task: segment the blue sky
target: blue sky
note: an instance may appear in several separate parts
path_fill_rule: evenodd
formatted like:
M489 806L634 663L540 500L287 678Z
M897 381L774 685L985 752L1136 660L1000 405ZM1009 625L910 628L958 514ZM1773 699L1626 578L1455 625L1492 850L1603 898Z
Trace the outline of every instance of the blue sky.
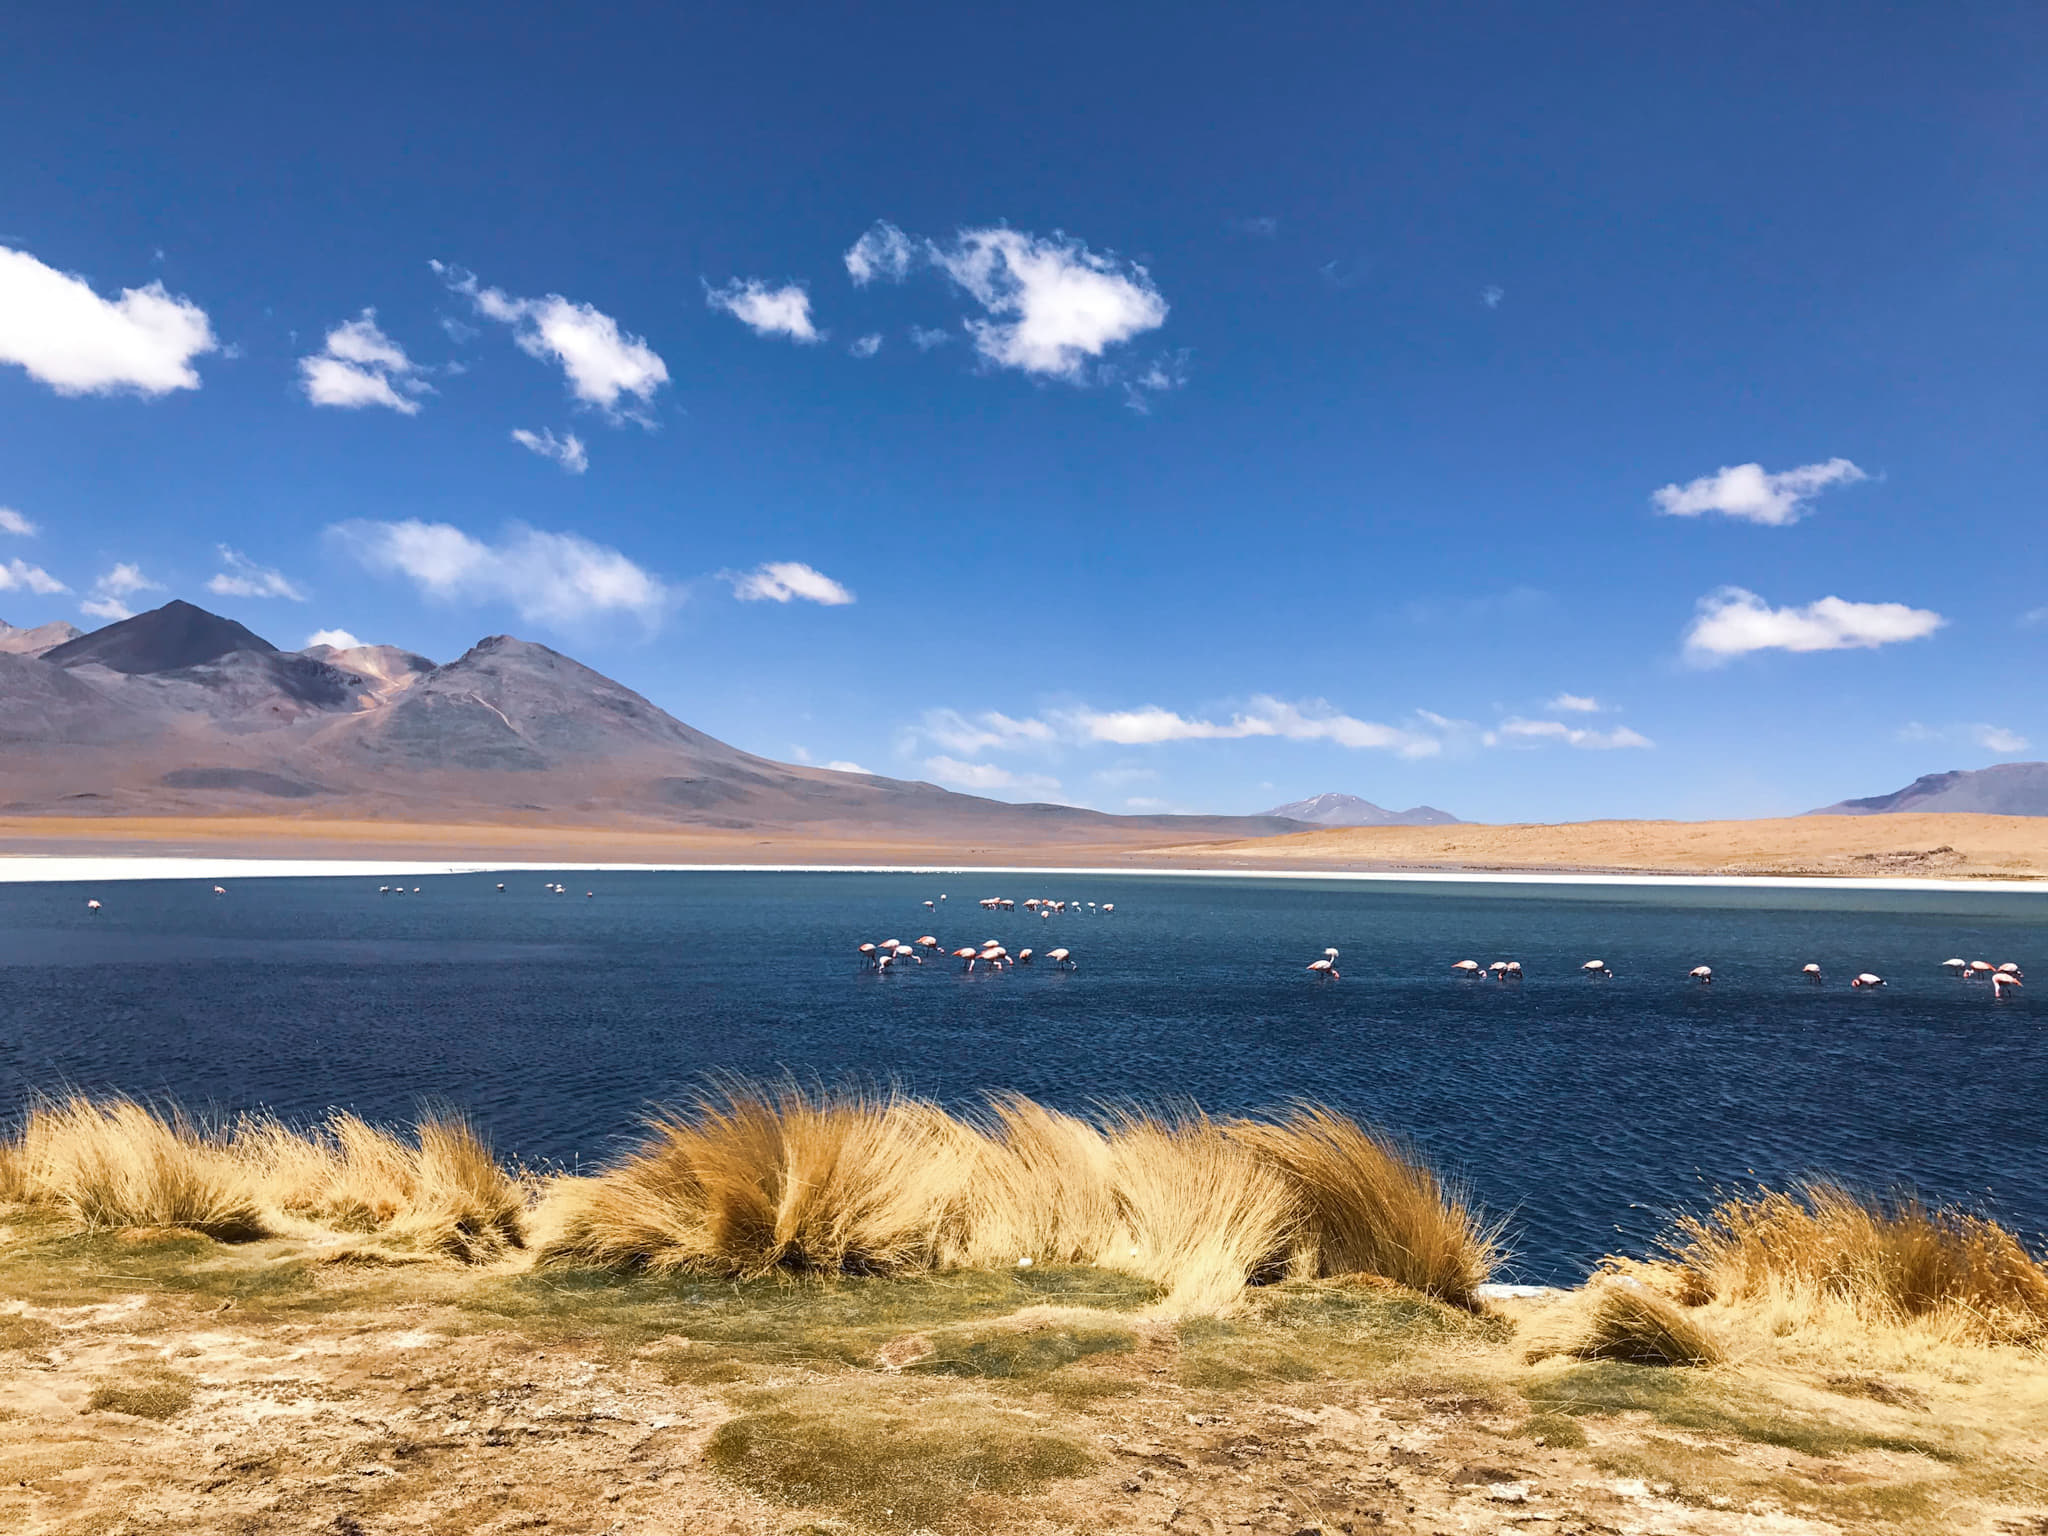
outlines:
M0 120L0 552L0 616L20 626L189 597L291 646L330 628L448 659L488 632L544 639L748 750L1108 809L1251 810L1330 788L1489 820L1777 814L1896 787L1919 773L2039 755L2048 618L2043 543L2044 18L2029 5L1029 7L552 7L512 4L323 12L42 8L14 20Z

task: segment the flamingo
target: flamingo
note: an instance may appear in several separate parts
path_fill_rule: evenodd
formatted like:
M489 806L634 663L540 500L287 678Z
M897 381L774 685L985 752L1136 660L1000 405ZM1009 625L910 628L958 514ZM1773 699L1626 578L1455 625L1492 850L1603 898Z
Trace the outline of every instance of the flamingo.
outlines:
M1115 909L1114 903L1104 903L1100 910L1105 915L1112 913Z
M1024 948L1019 951L1016 958L1016 964L1023 965L1031 963L1035 952L1029 948Z
M1711 967L1702 965L1694 968L1688 973L1689 978L1701 984L1711 984L1713 978Z
M1816 963L1808 963L1802 967L1802 973L1815 984L1820 984L1822 980L1822 974L1821 967Z
M499 892L503 892L506 888L505 883L497 883L496 888Z
M2006 987L2020 988L2023 984L2016 974L2002 971L1993 972L1992 978L1994 998L2002 998Z
M913 947L909 945L897 945L893 952L893 958L897 959L908 958L915 958L919 964L923 963L921 957L917 956Z
M226 889L222 886L216 884L213 888L213 894L217 896L223 896L227 894Z
M1997 967L1997 972L2016 978L2022 977L2023 973L2016 962L2004 962Z
M102 910L102 903L96 898L88 899L87 906L88 910L96 913Z
M1340 978L1332 960L1328 958L1323 958L1309 963L1306 969L1313 973L1317 973L1319 979L1335 980Z
M965 961L967 970L971 971L976 952L973 948L963 947L951 951L951 956Z
M1604 960L1594 959L1583 963L1581 967L1581 971L1591 976L1611 979L1612 973L1611 969Z
M1955 974L1960 976L1969 970L1968 962L1957 957L1948 959L1942 962L1942 966Z
M927 899L922 902L922 906L929 911L935 911L935 905L934 901Z
M929 952L936 952L939 948L939 941L933 935L926 935L918 938L915 942L919 948Z
M877 959L877 946L868 942L863 942L857 946L857 952L861 957L863 965L873 965Z
M1077 969L1078 965L1066 948L1056 948L1049 951L1046 958L1057 966L1063 966L1070 969Z
M1333 947L1326 947L1322 954L1333 963L1339 958L1339 951Z
M1873 988L1886 985L1882 978L1872 973L1864 972L1855 977L1852 982L1852 988Z
M1467 976L1472 976L1481 973L1483 969L1478 962L1469 959L1465 959L1454 963L1451 968Z
M1970 962L1969 969L1973 979L1986 975L1995 971L1996 967L1986 961L1979 960Z

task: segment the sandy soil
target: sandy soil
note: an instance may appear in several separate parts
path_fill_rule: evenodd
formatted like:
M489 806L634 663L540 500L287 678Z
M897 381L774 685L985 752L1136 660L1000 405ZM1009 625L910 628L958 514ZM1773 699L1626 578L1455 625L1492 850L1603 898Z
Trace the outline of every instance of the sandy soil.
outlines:
M364 1274L270 1243L227 1252L175 1232L83 1241L0 1231L0 1528L24 1536L138 1536L142 1533L672 1533L982 1532L1037 1536L1153 1532L1287 1536L1505 1532L1807 1536L1850 1530L2017 1533L2048 1531L2039 1364L1996 1362L1911 1383L1839 1376L1523 1363L1528 1321L1442 1318L1429 1304L1323 1289L1261 1319L1163 1324L1135 1311L1023 1307L988 1289L981 1314L927 1286L928 1318L871 1284L852 1301L818 1285L734 1298L634 1281L597 1289L424 1266Z
M629 824L595 829L509 821L491 824L346 821L293 817L0 819L0 854L188 854L245 857L502 860L576 866L609 863L996 865L1273 870L1611 872L1859 877L2039 878L2048 873L2048 818L1907 814L1721 822L1592 822L1579 824L1338 829L1254 840L1161 847L1138 841L1081 844L912 840L858 835L830 838L765 829L731 832Z

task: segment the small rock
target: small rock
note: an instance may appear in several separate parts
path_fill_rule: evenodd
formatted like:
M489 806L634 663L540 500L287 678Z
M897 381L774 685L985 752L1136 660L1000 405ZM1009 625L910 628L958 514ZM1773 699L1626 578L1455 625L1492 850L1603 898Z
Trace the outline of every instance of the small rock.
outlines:
M1527 1483L1518 1481L1489 1484L1484 1492L1491 1501L1507 1503L1526 1503L1530 1497L1530 1488Z

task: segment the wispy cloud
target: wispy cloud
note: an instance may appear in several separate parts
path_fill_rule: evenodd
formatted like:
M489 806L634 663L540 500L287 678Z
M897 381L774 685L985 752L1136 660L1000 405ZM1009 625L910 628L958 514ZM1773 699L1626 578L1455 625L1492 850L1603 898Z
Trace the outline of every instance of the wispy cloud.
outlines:
M1182 349L1155 359L1142 371L1122 381L1127 405L1141 414L1150 415L1153 397L1184 387L1189 375L1189 351Z
M404 577L428 598L446 602L504 603L528 620L571 626L605 615L627 613L653 623L670 598L663 582L617 550L578 536L513 525L497 543L486 542L444 522L355 520L331 527L329 537L373 573Z
M0 591L25 591L39 595L51 595L68 591L66 586L41 566L30 564L17 557L0 564Z
M1929 636L1947 622L1940 614L1899 603L1850 602L1831 595L1803 607L1772 608L1756 593L1728 586L1700 600L1698 615L1684 636L1684 651L1692 661L1710 663L1762 650L1808 652L1875 647Z
M1554 712L1597 713L1602 712L1604 706L1594 697L1576 695L1566 692L1557 695L1544 706L1548 710Z
M784 336L801 343L814 343L822 338L811 319L809 295L800 284L791 283L774 289L757 279L734 279L719 288L704 284L709 307L730 314L760 336Z
M86 616L112 622L131 618L134 612L125 600L139 592L162 590L163 584L147 578L135 564L123 562L115 565L95 580L89 596L80 603L81 612ZM61 586L49 590L64 590Z
M1489 284L1480 291L1481 302L1489 309L1498 309L1505 297L1505 289L1498 285Z
M977 791L1004 791L1050 796L1061 790L1060 780L1051 776L1016 771L994 764L968 762L938 754L924 760L923 769L936 782L953 788Z
M321 352L298 359L302 387L309 401L318 406L353 409L377 406L413 416L422 408L418 396L432 392L418 365L375 323L375 309L365 308L356 319L340 324L328 332Z
M117 299L103 299L84 277L60 272L23 251L0 245L0 364L13 364L62 396L131 391L149 397L201 386L193 359L220 349L207 315L197 304L169 293L160 281L122 291Z
M1966 742L1998 755L2012 755L2027 751L2031 744L2028 738L2003 725L1983 722L1936 726L1913 720L1896 732L1898 741L1912 743L1951 743Z
M883 336L879 333L871 333L860 337L850 344L848 350L853 357L865 359L874 357L883 346Z
M646 410L656 392L670 380L665 362L643 339L623 330L615 319L586 303L573 302L556 293L537 298L511 297L498 288L481 286L476 275L434 260L431 265L453 291L469 299L480 316L513 327L515 343L530 356L560 365L573 396L615 420L630 419L651 426Z
M1141 747L1181 741L1267 738L1326 742L1352 749L1389 751L1405 757L1432 757L1443 750L1442 730L1459 725L1440 716L1418 714L1416 726L1394 726L1352 717L1319 700L1292 702L1261 694L1221 720L1185 714L1156 705L1108 711L1083 707L1048 711L1041 717L1016 718L993 710L970 714L950 709L929 710L905 734L912 747L923 740L956 754L1061 746L1111 745Z
M848 760L832 760L822 766L831 771L872 776L871 771L856 762Z
M912 326L907 333L909 338L919 351L928 352L937 347L947 344L952 338L952 333L943 329Z
M1650 749L1656 745L1649 738L1627 727L1618 727L1605 731L1575 727L1560 721L1509 717L1483 738L1486 745L1532 746L1552 742L1587 750Z
M865 286L877 280L900 282L906 278L915 258L915 245L903 231L887 221L878 221L843 254L847 272L856 286Z
M1654 492L1651 500L1660 513L1673 516L1696 516L1712 512L1763 525L1788 526L1807 512L1810 499L1830 487L1867 480L1868 474L1848 459L1838 458L1770 474L1757 463L1721 467L1715 474L1698 478L1684 485L1670 484Z
M537 432L519 427L510 433L511 440L539 456L553 461L568 473L580 475L587 471L588 461L586 446L581 438L571 431L558 436L549 428Z
M33 537L40 533L37 525L20 512L10 507L0 506L0 532L16 536Z
M319 629L308 635L302 648L307 649L324 646L339 650L357 649L362 643L353 633L341 628Z
M767 562L749 571L720 573L732 587L736 598L742 601L770 601L785 604L798 599L827 606L847 605L855 602L855 595L845 586L807 564L791 561Z
M224 544L217 546L223 569L208 580L207 589L216 595L249 598L280 598L304 602L307 596L279 570L261 566L237 550Z

